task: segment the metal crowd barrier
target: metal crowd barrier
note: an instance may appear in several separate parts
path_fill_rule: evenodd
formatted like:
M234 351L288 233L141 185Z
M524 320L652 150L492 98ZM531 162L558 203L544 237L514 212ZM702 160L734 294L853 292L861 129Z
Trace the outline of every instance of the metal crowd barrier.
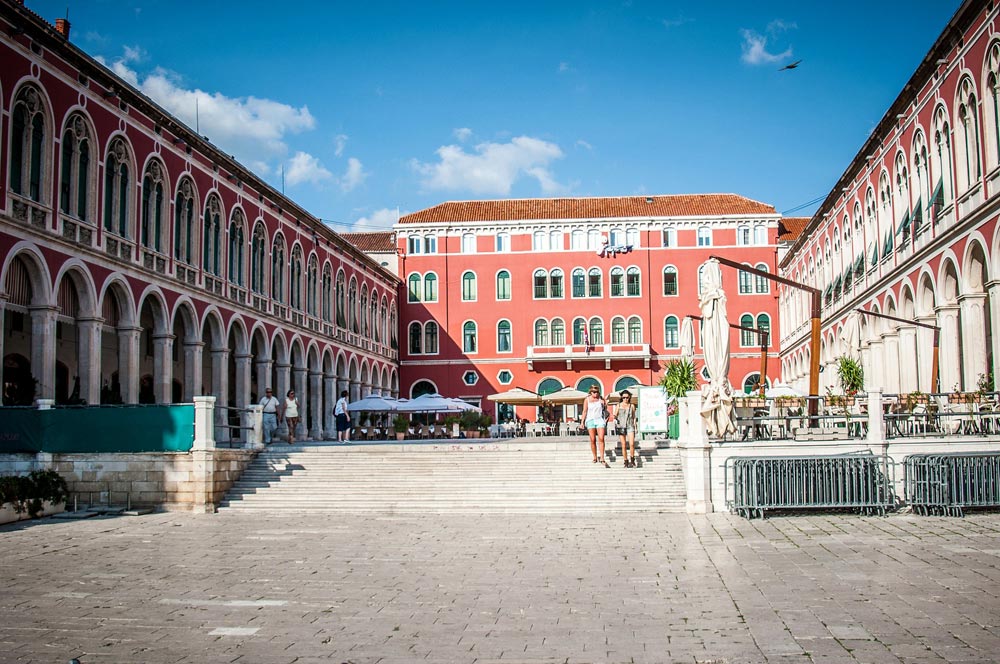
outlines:
M906 498L915 512L925 515L942 515L963 516L965 508L1000 507L1000 453L955 453L951 454L917 454L907 456L904 460L904 482Z
M787 509L853 509L865 514L884 514L896 506L891 480L888 476L890 465L886 457L867 454L796 457L731 457L726 463L726 475L733 473L733 498L730 502L730 509L745 518L764 517L767 511Z

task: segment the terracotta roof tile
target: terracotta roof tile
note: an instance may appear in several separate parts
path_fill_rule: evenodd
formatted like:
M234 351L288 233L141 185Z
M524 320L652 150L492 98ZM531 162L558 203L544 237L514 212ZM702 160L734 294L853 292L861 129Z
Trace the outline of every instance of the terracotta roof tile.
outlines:
M396 249L396 236L395 232L389 231L378 232L338 233L342 238L363 252L394 252Z
M812 217L783 217L779 222L779 227L778 242L794 242L805 228Z
M775 207L733 194L697 194L693 195L667 195L612 197L516 199L467 201L450 201L400 217L399 224L487 221L510 221L544 219L585 219L749 215L775 215Z

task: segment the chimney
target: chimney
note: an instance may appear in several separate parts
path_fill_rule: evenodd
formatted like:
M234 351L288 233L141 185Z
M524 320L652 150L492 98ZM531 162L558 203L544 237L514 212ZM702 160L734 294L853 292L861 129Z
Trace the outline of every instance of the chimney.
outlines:
M71 25L68 19L64 18L58 18L55 22L55 27L56 31L62 35L64 39L69 40L70 35L70 31Z

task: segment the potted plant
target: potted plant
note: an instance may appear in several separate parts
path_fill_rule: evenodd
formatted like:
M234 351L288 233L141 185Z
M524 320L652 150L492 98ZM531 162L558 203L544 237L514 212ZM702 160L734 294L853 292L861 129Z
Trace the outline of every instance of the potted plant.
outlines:
M472 410L465 410L460 417L460 426L466 438L478 438L480 426L480 414Z
M489 428L493 423L493 419L491 415L487 413L482 413L479 417L479 431L481 435L488 437Z
M694 362L687 358L683 358L669 360L666 364L663 375L659 384L667 396L679 399L686 396L688 392L696 390L698 386L697 382ZM668 436L676 440L679 436L679 413L675 403L672 410L668 406L667 417Z
M902 400L906 410L912 412L915 406L919 404L928 405L928 395L920 391L914 391L907 394L903 395Z
M460 417L456 415L448 415L443 419L443 424L450 437L457 438L459 437L458 425L460 424Z
M845 395L851 398L851 403L853 403L853 397L864 388L864 373L862 365L856 360L849 356L842 356L838 359L837 368L837 373L840 383Z
M408 418L402 414L397 414L393 420L393 426L397 440L404 440L405 436L408 431L410 424Z

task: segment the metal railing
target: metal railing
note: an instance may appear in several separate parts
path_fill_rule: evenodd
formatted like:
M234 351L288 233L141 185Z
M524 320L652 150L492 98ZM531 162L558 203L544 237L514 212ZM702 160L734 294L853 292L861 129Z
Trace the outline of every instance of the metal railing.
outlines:
M931 393L889 394L885 395L883 406L886 437L890 439L915 437L968 436L978 437L1000 435L1000 403L996 392L953 393Z
M917 454L907 456L904 460L904 478L905 496L914 511L924 515L944 515L963 516L966 508L1000 507L1000 453L957 453L953 454Z
M725 438L729 441L744 441L749 442L775 440L793 440L798 429L819 428L842 432L844 438L865 438L868 428L867 397L863 395L852 397L737 397L735 404L735 432ZM809 400L818 400L817 415L809 416Z
M727 492L730 485L729 478L732 473L732 499L727 494L727 502L731 510L746 518L764 517L768 511L814 509L851 509L867 514L884 514L896 506L890 475L891 466L886 457L862 454L800 457L732 457L727 460L725 469Z

